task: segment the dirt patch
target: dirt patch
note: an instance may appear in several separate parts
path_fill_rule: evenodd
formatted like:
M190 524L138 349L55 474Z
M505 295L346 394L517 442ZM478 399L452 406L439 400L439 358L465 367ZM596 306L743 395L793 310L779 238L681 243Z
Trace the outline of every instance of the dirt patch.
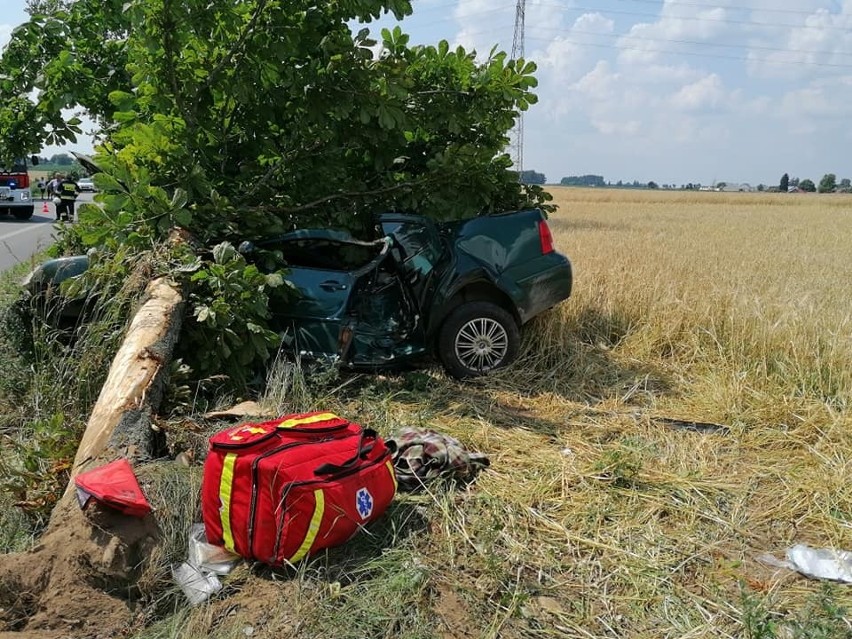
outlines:
M440 620L441 631L440 638L445 639L459 639L477 637L481 635L481 627L476 623L482 620L473 614L471 609L457 591L448 584L442 583L437 587L437 591L433 606L433 610Z
M73 500L63 500L53 513L48 529L37 546L29 552L0 557L0 631L28 637L114 637L125 633L131 624L134 614L135 584L145 560L159 539L158 527L152 515L140 520L92 505L83 513Z
M253 575L241 583L239 575L233 576L221 599L211 602L202 627L185 628L186 636L200 636L211 634L215 631L222 631L227 635L234 634L260 639L296 639L302 636L303 625L300 607L303 599L300 595L300 586L297 581L275 580Z

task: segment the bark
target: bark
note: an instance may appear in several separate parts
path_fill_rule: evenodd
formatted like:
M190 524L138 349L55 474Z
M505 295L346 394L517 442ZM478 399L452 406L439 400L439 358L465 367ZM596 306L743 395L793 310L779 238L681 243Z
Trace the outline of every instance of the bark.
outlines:
M131 461L149 458L154 452L155 431L151 427L150 415L156 411L162 398L165 378L181 325L184 302L181 292L168 280L161 278L150 283L146 292L146 300L138 310L116 355L89 419L75 458L71 473L71 479L98 458L105 457L127 456Z

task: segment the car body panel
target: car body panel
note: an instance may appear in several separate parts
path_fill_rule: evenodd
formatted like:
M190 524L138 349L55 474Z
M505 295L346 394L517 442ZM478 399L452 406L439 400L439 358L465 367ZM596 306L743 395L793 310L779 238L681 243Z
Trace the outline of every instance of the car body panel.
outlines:
M376 225L384 237L372 242L361 241L344 232L329 230L300 230L254 243L242 243L239 251L264 273L282 272L295 296L270 300L271 327L280 333L285 347L306 357L329 360L355 368L383 367L428 354L433 348L436 334L446 317L463 302L479 299L491 300L512 313L519 325L567 298L571 294L572 278L570 260L556 251L543 253L539 226L545 219L542 212L535 209L442 224L417 215L389 213L378 216ZM88 261L82 256L45 262L35 280L53 284L84 272Z

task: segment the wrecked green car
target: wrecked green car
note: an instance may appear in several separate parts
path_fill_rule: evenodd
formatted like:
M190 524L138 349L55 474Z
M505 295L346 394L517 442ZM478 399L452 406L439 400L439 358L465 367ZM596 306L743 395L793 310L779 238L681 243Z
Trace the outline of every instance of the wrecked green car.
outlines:
M512 363L519 350L521 327L532 318L570 296L573 274L568 258L555 251L547 222L541 210L533 209L440 224L418 215L386 214L377 217L383 239L366 243L340 231L301 230L253 243L244 241L238 249L248 260L269 273L283 267L298 296L271 309L271 327L281 334L283 348L308 359L323 359L356 369L385 368L434 354L453 378L475 377ZM47 261L27 277L32 294L47 283L56 284L85 270L88 258L81 256Z

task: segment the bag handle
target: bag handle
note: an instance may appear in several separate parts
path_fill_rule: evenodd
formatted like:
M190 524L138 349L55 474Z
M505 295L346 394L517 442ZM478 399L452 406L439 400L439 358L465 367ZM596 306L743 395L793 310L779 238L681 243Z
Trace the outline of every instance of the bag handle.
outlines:
M376 431L372 429L363 429L360 435L356 455L340 464L325 463L317 467L314 472L315 475L331 474L346 470L352 467L357 463L359 459L366 459L366 457L373 449L378 436ZM367 436L372 440L370 443L364 443Z

